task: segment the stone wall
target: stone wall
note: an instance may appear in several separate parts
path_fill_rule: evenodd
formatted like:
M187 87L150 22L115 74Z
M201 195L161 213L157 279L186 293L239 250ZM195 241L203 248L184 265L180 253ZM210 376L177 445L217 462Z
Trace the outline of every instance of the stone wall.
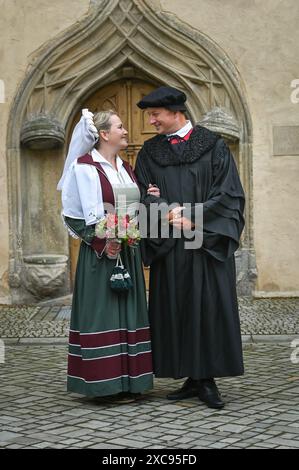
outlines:
M38 53L38 49L57 35L71 26L88 13L90 0L55 0L50 2L46 0L25 0L0 0L0 80L3 80L5 91L4 102L0 103L0 186L1 190L0 205L0 303L9 303L11 299L8 282L9 262L9 231L8 212L12 208L8 199L7 160L8 155L6 141L9 114L12 103L17 90L24 78L27 69Z
M297 222L299 213L298 195L299 147L296 138L299 128L299 104L291 102L291 81L299 77L298 55L299 31L297 25L299 17L299 3L295 0L282 1L276 0L266 0L254 2L230 0L223 2L219 0L185 0L183 9L181 0L148 1L139 3L148 3L173 16L174 21L183 22L207 36L228 56L239 72L252 119L253 129L252 193L253 221L252 227L258 274L255 295L273 296L298 295L299 261L299 226ZM10 238L8 216L15 203L8 198L7 160L14 154L14 149L8 149L6 140L9 114L16 93L25 76L28 69L45 45L87 15L90 7L103 2L95 0L64 0L40 1L30 0L0 0L1 15L0 20L0 78L5 88L4 102L0 102L0 185L1 189L0 208L0 303L10 302L10 292L8 284L9 260L9 242ZM24 236L30 237L30 229Z
M296 126L295 132L299 135L299 104L291 103L291 82L299 77L298 47L299 41L299 3L295 0L263 0L252 2L244 0L228 0L224 2L220 0L186 0L183 9L181 0L161 0L163 10L170 11L185 22L206 34L223 48L237 68L244 82L253 124L253 224L254 244L258 274L256 289L256 295L299 295L299 206L297 202L299 198L299 148L298 141L292 150L295 155L290 155L287 141L288 135L293 130L286 130L286 142L281 144L286 148L286 154L274 157L273 144L273 126Z

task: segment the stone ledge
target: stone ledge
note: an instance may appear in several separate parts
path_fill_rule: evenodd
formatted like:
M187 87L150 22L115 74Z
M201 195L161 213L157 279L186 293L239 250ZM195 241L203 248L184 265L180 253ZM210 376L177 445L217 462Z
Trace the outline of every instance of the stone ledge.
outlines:
M275 341L287 341L291 338L299 337L299 303L297 299L262 299L256 300L245 297L239 297L239 304L241 328L241 332L244 343L249 342L255 342L268 341L270 336L274 336L271 342ZM35 305L27 306L0 306L0 338L64 338L68 337L71 308L70 305L59 305L56 304L44 306Z
M31 337L7 338L3 337L1 338L4 342L6 346L27 345L68 345L68 335L63 337ZM242 342L243 346L255 344L257 343L262 344L267 344L271 343L280 344L290 343L294 340L299 338L299 334L297 335L242 335Z

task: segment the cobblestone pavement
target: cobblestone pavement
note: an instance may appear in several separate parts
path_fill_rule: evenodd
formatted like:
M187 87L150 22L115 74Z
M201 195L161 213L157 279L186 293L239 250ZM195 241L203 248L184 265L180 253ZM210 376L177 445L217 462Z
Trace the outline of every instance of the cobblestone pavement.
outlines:
M35 305L29 306L8 306L0 305L0 338L9 338L14 342L26 342L27 339L34 338L66 338L68 335L70 312L70 305L50 305L44 306ZM266 340L260 336L282 336L299 335L299 299L252 299L245 297L239 297L239 305L242 335L248 339L253 340L259 339Z
M5 362L0 365L1 386L0 391L0 448L95 448L99 449L132 448L168 448L175 449L216 448L299 448L299 364L292 363L290 357L293 350L290 344L269 344L245 344L244 351L246 372L243 377L219 379L218 384L227 406L221 411L211 410L194 398L179 402L168 402L165 397L168 391L176 388L181 382L165 379L155 380L155 390L150 392L134 403L120 405L101 399L90 399L66 393L66 360L67 350L65 345L7 345L5 353Z

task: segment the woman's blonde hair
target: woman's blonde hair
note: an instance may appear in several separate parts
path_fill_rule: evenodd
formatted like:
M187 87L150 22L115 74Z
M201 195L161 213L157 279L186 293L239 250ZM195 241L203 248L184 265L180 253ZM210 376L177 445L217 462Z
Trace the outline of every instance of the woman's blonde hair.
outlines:
M116 111L111 109L111 110L104 111L100 111L95 113L93 118L95 127L96 127L98 132L105 131L109 131L111 127L111 123L110 119L113 115L117 115Z

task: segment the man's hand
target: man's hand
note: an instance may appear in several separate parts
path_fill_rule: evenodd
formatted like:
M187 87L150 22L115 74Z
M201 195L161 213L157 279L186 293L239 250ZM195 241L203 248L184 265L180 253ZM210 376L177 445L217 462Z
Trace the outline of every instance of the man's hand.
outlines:
M173 227L177 228L179 230L187 230L191 231L195 226L195 224L187 218L185 217L174 218L171 223L172 223Z
M182 216L181 212L186 208L183 206L178 206L168 213L168 219L170 224L177 229L186 230L192 230L195 226L195 224L187 218L183 216Z
M105 250L105 254L106 254L108 258L115 259L120 252L121 250L121 243L114 241L108 241L106 244Z
M172 224L175 219L181 218L181 212L186 208L183 206L179 206L177 207L176 207L168 213L167 220L168 218L169 223L171 223Z
M149 185L147 192L148 195L151 195L156 197L160 197L160 189L156 186L158 185L150 184Z

